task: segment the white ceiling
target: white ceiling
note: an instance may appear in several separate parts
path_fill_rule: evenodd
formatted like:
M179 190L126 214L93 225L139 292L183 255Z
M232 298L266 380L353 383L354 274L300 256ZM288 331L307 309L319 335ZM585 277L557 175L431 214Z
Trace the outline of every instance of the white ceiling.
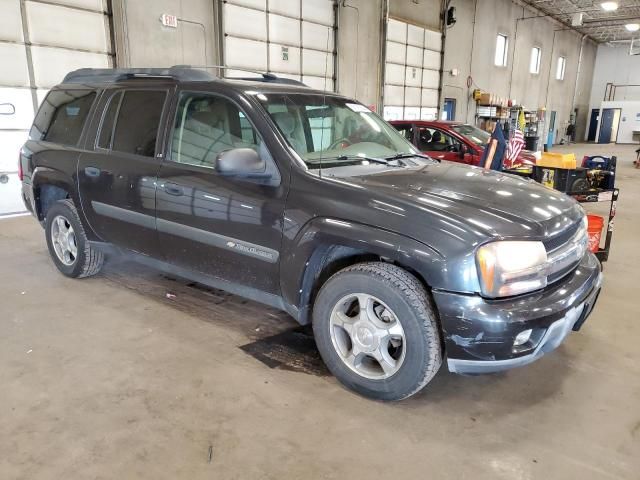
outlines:
M575 29L581 32L587 34L597 42L606 42L624 40L629 40L634 37L640 38L640 31L632 33L625 29L625 23L640 23L640 0L618 0L618 9L611 12L604 11L600 5L603 0L524 0L525 3L556 19L569 26L573 15L580 12L584 12L583 25Z

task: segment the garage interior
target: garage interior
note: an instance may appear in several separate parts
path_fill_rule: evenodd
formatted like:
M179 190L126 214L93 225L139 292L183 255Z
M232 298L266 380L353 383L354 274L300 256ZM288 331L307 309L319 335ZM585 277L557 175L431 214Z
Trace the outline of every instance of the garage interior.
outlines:
M422 478L579 478L634 479L640 476L640 368L638 308L633 306L640 258L636 240L640 235L640 177L635 164L640 141L640 0L556 0L99 0L0 0L0 293L0 478ZM357 100L389 121L457 121L491 132L496 124L525 114L527 146L538 152L617 158L615 227L598 304L586 324L553 352L528 366L492 375L457 376L442 368L425 391L398 403L374 402L344 389L321 362L311 332L283 312L114 257L99 275L82 281L62 277L50 260L40 224L25 211L17 160L41 101L68 71L88 67L167 67L175 65L223 66L227 76L247 76L246 70L272 73ZM585 203L588 213L608 217L609 202Z

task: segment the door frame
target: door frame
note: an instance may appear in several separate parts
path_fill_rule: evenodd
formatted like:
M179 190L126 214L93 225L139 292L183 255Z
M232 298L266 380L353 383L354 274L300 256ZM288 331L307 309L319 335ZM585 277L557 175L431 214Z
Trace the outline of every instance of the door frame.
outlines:
M621 114L622 108L602 108L598 125L597 139L597 143L608 144L617 142L618 133ZM612 114L611 128L608 142L601 142L603 121L605 117L605 112L609 112L611 110ZM615 133L614 130L614 125L616 114L618 117L618 121L615 125Z
M587 131L587 139L586 137L587 142L595 142L597 138L599 124L600 114L600 108L593 108L590 113L589 120L589 125ZM593 130L593 139L591 134Z
M447 97L445 99L444 97L443 107L443 111L447 112L447 109L446 107L448 102L452 107L451 109L452 113L451 118L448 118L445 120L450 121L455 121L455 117L457 102L455 98ZM447 114L449 117L448 113Z

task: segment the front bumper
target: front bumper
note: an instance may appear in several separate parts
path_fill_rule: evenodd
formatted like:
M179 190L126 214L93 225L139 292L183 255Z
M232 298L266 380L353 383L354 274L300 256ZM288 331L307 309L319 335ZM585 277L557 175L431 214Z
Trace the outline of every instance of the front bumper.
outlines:
M578 330L591 312L599 294L603 278L599 260L589 251L574 271L561 280L542 291L529 295L503 300L486 300L479 296L434 291L433 295L439 311L445 339L449 370L455 373L473 374L500 371L531 363L559 346L571 330ZM513 348L515 339L520 332L529 329L533 331L531 344Z

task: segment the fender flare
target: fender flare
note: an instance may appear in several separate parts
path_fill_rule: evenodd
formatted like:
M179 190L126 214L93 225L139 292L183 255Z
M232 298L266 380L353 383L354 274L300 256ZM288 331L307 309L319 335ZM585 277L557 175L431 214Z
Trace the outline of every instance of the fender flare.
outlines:
M280 261L281 291L285 304L292 306L299 323L305 324L310 321L310 308L314 293L313 289L319 275L333 259L354 255L369 255L384 258L415 271L425 283L432 287L441 284L440 272L444 266L444 258L437 250L416 240L391 231L368 225L338 219L323 217L316 217L304 225L292 240L284 243Z
M42 184L52 185L60 188L68 192L69 196L74 203L88 239L93 241L100 240L91 228L84 214L79 196L74 179L64 172L50 167L43 166L39 166L34 169L31 182L33 193L34 210L37 218L42 221L43 217L39 207L40 204L37 192Z

